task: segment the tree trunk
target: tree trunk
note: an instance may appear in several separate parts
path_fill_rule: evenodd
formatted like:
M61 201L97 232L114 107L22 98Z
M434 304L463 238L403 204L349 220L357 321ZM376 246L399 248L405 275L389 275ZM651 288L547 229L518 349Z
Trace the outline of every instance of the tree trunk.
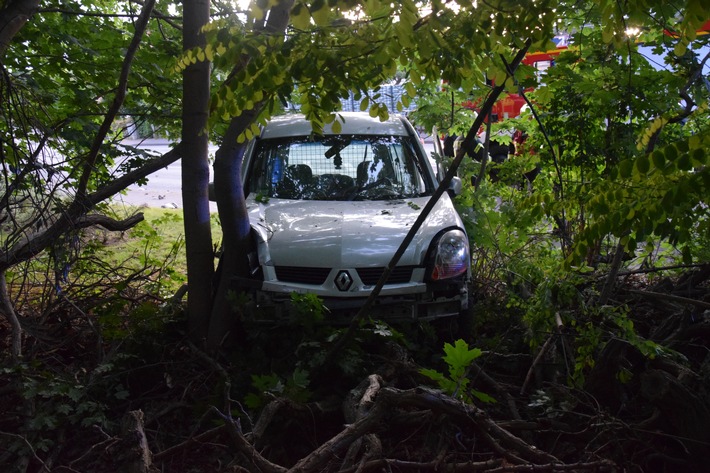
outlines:
M119 445L121 449L118 453L121 457L120 473L150 473L157 470L151 469L152 457L144 429L144 413L140 410L127 412L122 421L121 430L121 435L122 439Z
M18 361L22 354L22 328L9 296L6 279L6 274L4 270L0 270L0 311L5 317L8 322L11 326L11 353L14 361Z
M186 68L183 74L183 96L182 141L185 148L182 163L182 192L187 264L188 292L188 314L189 332L194 342L200 345L206 340L211 308L212 284L214 269L214 254L212 244L208 188L209 184L209 168L208 155L209 137L206 131L210 88L210 63L206 61L199 61ZM184 4L183 50L187 50L196 47L204 47L204 37L199 30L209 21L209 0L186 0Z
M39 5L39 0L11 0L8 2L4 2L4 7L0 13L0 59L4 56L6 51L15 35L19 32L29 19L36 11Z
M252 111L232 120L221 146L215 155L214 170L214 190L221 222L223 235L219 274L207 338L207 347L209 351L216 350L223 342L225 337L236 329L236 314L227 294L232 287L233 277L246 277L250 274L247 256L250 243L250 225L241 178L241 166L246 147L245 143L237 143L236 137L248 127L257 113Z
M223 242L219 276L212 308L207 338L207 351L215 351L236 327L236 314L228 297L229 290L234 287L232 283L234 277L245 277L249 275L249 265L247 257L250 247L250 224L246 207L245 196L241 181L241 166L247 143L237 143L237 137L249 127L264 106L264 102L259 102L251 109L232 119L220 147L215 156L214 169L214 188L223 234ZM255 30L270 33L283 33L288 25L290 11L294 0L284 0L270 10L266 24L255 26ZM237 67L245 67L248 62L247 58Z

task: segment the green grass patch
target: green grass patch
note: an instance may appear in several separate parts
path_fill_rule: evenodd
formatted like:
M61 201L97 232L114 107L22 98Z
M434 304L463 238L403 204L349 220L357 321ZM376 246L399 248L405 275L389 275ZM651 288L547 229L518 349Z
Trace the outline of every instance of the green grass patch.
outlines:
M110 232L95 230L92 238L96 239L98 256L107 263L130 267L137 269L146 266L161 268L160 277L170 279L162 282L166 289L175 289L186 281L187 267L184 236L185 232L183 213L182 209L142 208L137 210L144 214L144 220L126 232ZM218 216L214 213L211 219L213 236L213 242L219 242L220 228ZM131 213L126 214L122 211L114 217L123 219Z

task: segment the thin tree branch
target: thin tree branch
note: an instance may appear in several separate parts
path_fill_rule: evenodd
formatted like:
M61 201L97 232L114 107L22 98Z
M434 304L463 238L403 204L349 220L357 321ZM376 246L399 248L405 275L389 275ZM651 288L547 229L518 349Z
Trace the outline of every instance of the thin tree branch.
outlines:
M703 78L702 74L705 63L710 59L710 52L708 52L701 62L697 66L691 74L683 88L679 92L679 96L685 101L685 105L682 110L673 117L669 118L668 123L676 123L681 121L692 113L692 111L696 104L689 95L689 89L697 80ZM664 126L663 126L656 130L649 140L646 149L646 153L651 153L656 145Z
M710 303L704 301L692 299L684 297L671 294L661 293L650 291L636 290L632 289L628 289L628 292L641 295L652 297L658 299L663 299L686 304L690 304L703 309L710 309Z
M6 274L3 269L0 273L0 313L2 313L12 328L11 335L11 352L13 360L18 360L22 354L22 328L18 317L14 310L7 288Z
M347 328L337 341L333 344L326 358L326 362L332 361L335 354L341 350L352 336L362 320L367 316L372 305L387 281L391 273L435 205L449 186L455 176L467 150L476 142L476 134L486 116L504 89L504 85L498 85L493 89L481 108L480 112L477 116L462 143L449 169L411 227L397 250L385 268L383 273L370 294ZM515 71L532 43L528 40L512 61L509 70Z
M77 185L76 194L74 205L85 205L84 200L88 184L94 169L103 143L125 99L128 86L128 80L133 60L145 32L156 0L147 0L136 23L133 38L127 50L123 63L115 96L112 104L106 114L83 165L82 172Z
M235 447L243 453L245 457L257 471L267 473L286 473L287 469L279 465L272 463L260 454L246 439L243 435L236 421L229 416L224 415L216 408L212 406L212 410L220 416L225 422L227 430L234 443Z
M75 226L75 221L86 213L86 207L73 206L68 209L50 226L40 233L28 236L14 246L7 252L0 251L0 272L13 265L28 260L43 251L53 243L57 237ZM155 171L181 158L182 148L179 144L174 149L140 168L126 174L86 197L85 201L92 207L121 191L138 180L143 178Z
M74 228L85 228L97 225L102 227L110 231L125 231L131 228L144 219L143 213L138 213L126 219L122 220L116 220L104 215L97 214L87 215L75 220Z

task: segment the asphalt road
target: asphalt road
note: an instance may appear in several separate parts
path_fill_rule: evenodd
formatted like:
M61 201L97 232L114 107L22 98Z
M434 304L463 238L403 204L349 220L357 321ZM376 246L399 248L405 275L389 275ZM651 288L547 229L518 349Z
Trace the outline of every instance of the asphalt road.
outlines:
M148 176L148 183L143 186L134 185L128 188L126 195L113 197L115 202L122 202L131 206L159 208L182 208L181 173L181 161L179 160L168 166ZM162 154L169 152L170 146L164 141L153 140L144 142L138 147ZM211 203L211 211L217 212L216 203ZM214 154L216 147L209 150ZM138 146L138 143L130 143L134 146Z

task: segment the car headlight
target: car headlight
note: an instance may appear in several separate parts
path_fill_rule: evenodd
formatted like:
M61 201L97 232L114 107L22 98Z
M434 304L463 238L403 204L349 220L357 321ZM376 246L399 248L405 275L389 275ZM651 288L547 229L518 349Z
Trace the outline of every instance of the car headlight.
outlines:
M469 243L466 235L461 229L450 229L442 232L434 238L430 247L429 252L427 272L427 279L434 281L452 278L458 276L467 272L470 260L469 253Z

